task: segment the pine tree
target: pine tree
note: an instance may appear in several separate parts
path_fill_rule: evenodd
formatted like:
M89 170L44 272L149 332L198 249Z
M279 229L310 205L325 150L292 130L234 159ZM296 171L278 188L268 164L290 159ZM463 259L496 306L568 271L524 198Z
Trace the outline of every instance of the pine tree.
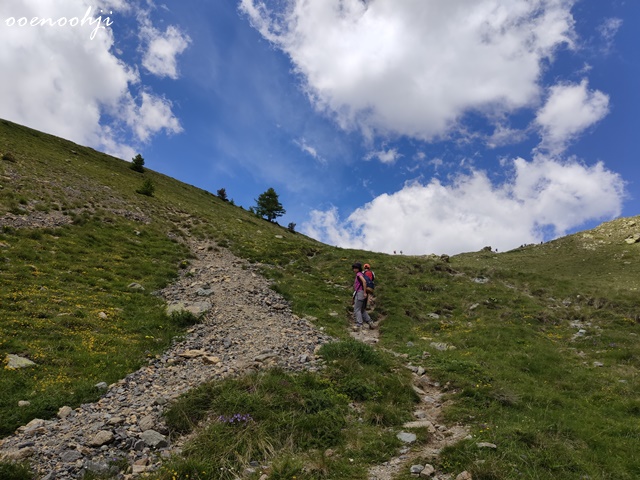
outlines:
M217 190L217 197L222 200L224 201L228 201L227 193L225 188L219 188L221 189Z
M286 212L281 203L279 202L278 195L273 188L270 188L260 195L256 201L255 213L259 216L267 219L268 221L273 222L276 218L285 214Z
M144 172L144 158L139 154L137 154L132 160L130 167L133 170L142 173Z

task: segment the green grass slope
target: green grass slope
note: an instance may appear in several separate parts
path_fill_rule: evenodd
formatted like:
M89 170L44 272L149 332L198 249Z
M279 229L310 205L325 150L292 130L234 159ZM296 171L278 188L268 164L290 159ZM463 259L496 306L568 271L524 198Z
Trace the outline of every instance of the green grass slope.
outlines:
M0 359L11 353L27 356L39 364L35 369L3 370L0 379L0 435L6 435L32 418L52 416L62 404L76 405L99 397L94 383L119 379L162 350L185 327L165 316L161 302L150 293L171 281L189 262L189 252L178 239L192 236L211 239L262 267L263 273L274 281L274 288L291 301L295 314L314 316L317 325L335 336L346 337L350 307L351 263L356 260L372 263L378 279L374 317L382 321L380 345L406 355L411 364L424 367L449 395L446 420L470 425L474 437L442 452L438 467L452 473L469 470L475 479L639 479L640 461L636 453L640 440L639 329L640 245L624 241L640 232L640 219L621 219L551 242L500 253L484 251L444 258L396 256L333 248L265 221L206 192L149 170L137 174L125 162L70 142L0 120L0 315ZM291 414L310 429L326 424L328 438L274 459L273 478L366 478L366 463L382 461L397 448L392 434L410 414L414 398L392 393L408 382L403 368L385 355L372 363L366 350L352 358L341 348L325 353L333 365L323 378L282 379L282 372L203 388L211 402L201 402L202 391L180 403L176 419L230 414L224 398L243 398L256 417L265 416L258 430L238 430L237 442L267 434L268 427L283 432L267 411L293 408L278 398L311 398L300 403L327 406L322 412L306 408ZM228 460L202 458L202 452L218 451L201 440L185 451L194 453L165 474L166 478L208 466L231 465ZM365 412L361 420L351 418L346 406L351 401L362 403ZM149 179L156 186L153 198L135 192ZM330 460L315 453L320 448L341 451ZM275 455L272 448L245 447L264 456ZM247 390L269 392L257 399L240 393ZM497 449L478 449L478 442L493 442ZM145 291L130 290L132 281L144 285ZM277 385L291 385L288 395L278 391ZM297 430L288 434L304 440L306 432ZM176 422L176 432L192 428ZM29 407L17 407L19 400L29 400ZM255 404L275 400L277 407ZM36 228L17 228L26 222Z

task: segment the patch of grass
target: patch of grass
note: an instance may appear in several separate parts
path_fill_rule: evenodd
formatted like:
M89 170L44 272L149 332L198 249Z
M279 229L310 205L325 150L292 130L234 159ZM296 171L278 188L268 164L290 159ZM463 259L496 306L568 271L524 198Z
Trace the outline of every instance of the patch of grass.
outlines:
M35 476L31 471L28 464L0 462L0 477L4 480L34 480Z
M0 435L6 435L34 417L50 417L63 404L75 405L95 399L99 394L92 386L100 381L114 382L139 366L150 356L163 350L185 325L167 318L161 300L146 293L140 294L129 291L127 285L132 282L141 283L150 292L165 285L176 276L174 264L185 254L184 248L149 230L143 243L134 240L134 226L126 223L104 224L90 220L82 225L71 226L45 232L40 230L17 230L1 235L6 261L1 263L0 308L3 320L0 324L0 355L17 354L25 356L37 363L37 367L15 371L5 370L0 380L0 410L3 418ZM18 400L30 400L30 408L17 408Z
M277 369L201 386L185 395L166 412L167 422L174 434L184 434L195 430L198 434L184 447L184 460L175 459L158 478L170 478L172 474L198 471L221 472L219 478L232 478L254 462L262 466L271 478L290 478L292 474L299 478L315 478L319 475L328 478L364 478L365 465L389 457L400 445L392 432L380 426L396 426L408 418L416 399L407 381L408 376L390 376L390 372L398 366L390 359L359 342L349 341L326 345L321 352L330 365L325 375L315 375L307 373L289 374ZM353 409L354 402L364 411L374 411L381 405L395 414L395 422L390 421L391 414L386 415L387 423L374 421L362 423L358 411ZM354 381L379 394L367 398L350 388ZM393 390L388 380L389 376L396 379Z

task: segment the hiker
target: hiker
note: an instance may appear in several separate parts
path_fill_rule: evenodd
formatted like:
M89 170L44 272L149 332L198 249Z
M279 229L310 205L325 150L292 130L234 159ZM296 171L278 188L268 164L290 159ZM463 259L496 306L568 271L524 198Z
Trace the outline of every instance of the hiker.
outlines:
M352 299L354 307L354 318L355 324L353 328L356 332L363 326L363 322L368 324L370 329L374 329L376 327L366 311L367 301L366 280L362 271L362 265L359 261L352 265L352 269L355 273L354 285L353 286L354 291Z
M363 267L363 274L365 278L367 284L365 290L367 294L367 305L372 308L374 303L375 299L373 295L375 286L375 273L371 269L370 264L365 263Z

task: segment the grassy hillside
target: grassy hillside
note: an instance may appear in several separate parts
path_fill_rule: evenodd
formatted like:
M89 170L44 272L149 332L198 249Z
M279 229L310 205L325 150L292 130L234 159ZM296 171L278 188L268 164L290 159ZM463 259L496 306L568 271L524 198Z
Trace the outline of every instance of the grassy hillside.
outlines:
M382 321L380 346L402 353L440 382L452 400L446 411L447 420L471 425L474 438L444 451L438 467L453 473L468 469L476 479L634 479L640 477L640 461L635 454L640 441L639 328L640 244L627 244L625 239L640 232L640 219L622 219L555 241L498 254L486 251L445 258L393 256L333 248L269 223L208 193L149 170L142 174L130 170L129 163L27 128L0 121L0 306L0 358L10 353L28 356L40 365L36 370L3 371L0 380L0 435L6 435L33 417L51 416L63 404L75 405L98 397L93 385L98 381L112 382L141 365L147 357L160 351L185 327L165 316L161 302L151 294L188 266L189 253L178 239L188 236L210 238L260 266L299 315L310 315L331 334L346 337L353 260L371 262L378 278L376 317ZM370 409L358 448L337 433L330 439L338 450L366 452L355 459L355 466L339 463L309 472L301 470L297 456L312 455L305 450L280 461L284 478L365 478L366 463L380 461L395 448L387 429L397 428L411 409L406 397L366 395L359 399ZM352 359L336 358L328 378L302 381L321 396L327 382L341 393L334 398L336 412L354 391L343 384L351 371L364 392L393 389L382 380L395 370L399 382L406 382L393 359L371 361L369 352ZM153 198L135 193L147 178L156 186ZM497 444L497 449L477 449L477 442ZM144 292L129 289L132 281L145 286ZM196 409L186 397L180 408ZM31 406L18 408L18 400L30 400ZM243 387L212 385L212 390ZM376 403L387 410L375 416ZM300 388L298 381L290 381L292 390ZM362 363L362 377L353 362Z

